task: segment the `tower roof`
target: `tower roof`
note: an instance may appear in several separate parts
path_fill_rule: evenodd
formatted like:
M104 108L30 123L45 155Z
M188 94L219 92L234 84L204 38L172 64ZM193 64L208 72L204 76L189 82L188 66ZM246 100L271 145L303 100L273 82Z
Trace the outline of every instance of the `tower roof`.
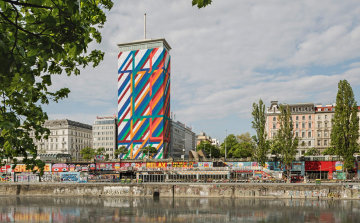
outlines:
M172 50L170 46L165 39L166 38L161 38L159 39L146 39L134 41L133 42L117 44L121 52L128 51L153 48L165 46L165 47L168 51Z

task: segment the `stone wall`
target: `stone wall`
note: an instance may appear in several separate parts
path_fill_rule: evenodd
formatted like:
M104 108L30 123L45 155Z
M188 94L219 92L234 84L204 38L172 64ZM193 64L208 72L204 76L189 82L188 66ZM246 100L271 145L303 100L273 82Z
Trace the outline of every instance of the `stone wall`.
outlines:
M323 185L319 186L302 184L276 185L265 185L245 184L239 185L223 184L219 185L211 184L206 185L202 184L190 184L172 185L168 184L164 185L146 184L127 185L119 184L61 184L0 184L0 196L14 195L25 196L115 196L123 196L146 197L153 196L156 192L161 197L250 197L273 198L332 198L355 199L360 199L360 188L356 185Z

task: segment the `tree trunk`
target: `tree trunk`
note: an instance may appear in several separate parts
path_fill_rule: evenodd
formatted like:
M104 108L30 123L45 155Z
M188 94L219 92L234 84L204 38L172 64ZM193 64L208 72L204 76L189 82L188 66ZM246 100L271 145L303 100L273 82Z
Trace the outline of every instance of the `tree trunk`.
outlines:
M287 167L287 180L290 184L291 182L291 180L290 171Z

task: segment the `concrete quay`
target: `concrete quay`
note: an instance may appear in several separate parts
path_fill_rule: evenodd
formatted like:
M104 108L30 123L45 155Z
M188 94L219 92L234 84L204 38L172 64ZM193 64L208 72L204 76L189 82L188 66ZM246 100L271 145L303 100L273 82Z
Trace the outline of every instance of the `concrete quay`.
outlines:
M98 183L4 183L0 185L0 196L84 196L125 197L129 196L138 197L150 197L154 196L167 197L226 197L239 198L243 197L260 198L287 198L318 199L360 199L360 184L348 184L344 185L336 184L325 184L321 185L307 184L234 184L227 183L221 184L191 184L187 183L175 184L132 184Z

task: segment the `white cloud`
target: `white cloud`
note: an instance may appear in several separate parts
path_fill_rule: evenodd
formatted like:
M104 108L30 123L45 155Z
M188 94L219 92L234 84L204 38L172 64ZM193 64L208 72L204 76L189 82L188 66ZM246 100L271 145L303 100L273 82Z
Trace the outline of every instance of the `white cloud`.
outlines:
M68 86L72 92L67 100L77 102L84 107L84 112L73 117L90 121L90 116L100 115L87 108L102 107L106 111L116 107L117 99L117 43L129 42L143 38L143 13L147 12L147 37L152 38L166 38L172 48L171 93L171 105L179 120L186 122L204 119L220 119L233 114L248 118L253 104L260 98L266 103L275 98L283 102L298 102L311 101L327 103L335 100L337 82L341 79L348 79L353 87L360 84L358 62L347 66L349 70L338 74L321 72L323 67L339 65L349 60L354 61L360 57L360 4L356 1L345 1L305 0L293 1L281 0L271 1L249 0L245 1L231 0L224 1L216 0L210 6L200 10L191 6L191 0L178 1L174 0L155 0L153 1L115 1L114 8L107 15L107 21L102 31L103 41L100 45L92 44L91 48L96 47L106 52L105 59L95 70L90 67L82 71L80 76L67 78L63 76L54 78L54 89L63 86ZM319 73L309 73L314 66L318 67Z

